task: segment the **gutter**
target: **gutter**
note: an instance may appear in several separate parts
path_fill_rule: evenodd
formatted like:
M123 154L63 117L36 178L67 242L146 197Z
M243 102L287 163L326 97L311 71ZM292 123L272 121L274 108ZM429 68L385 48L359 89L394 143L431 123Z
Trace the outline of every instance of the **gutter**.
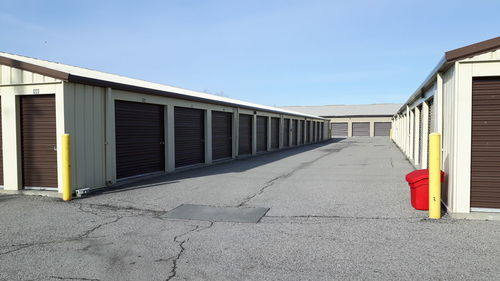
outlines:
M396 114L402 113L402 112L406 110L406 106L410 104L421 96L425 91L432 83L436 78L436 74L446 67L450 65L450 61L447 60L445 56L443 56L439 62L434 68L424 81L417 89L402 106L397 112Z

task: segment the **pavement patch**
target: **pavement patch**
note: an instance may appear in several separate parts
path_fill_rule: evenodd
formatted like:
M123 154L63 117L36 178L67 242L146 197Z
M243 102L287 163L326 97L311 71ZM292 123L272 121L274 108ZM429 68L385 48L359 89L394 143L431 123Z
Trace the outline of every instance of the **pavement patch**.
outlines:
M201 205L187 204L183 204L167 212L163 217L168 218L176 219L199 220L215 222L228 222L251 223L257 223L269 210L269 208L264 208L258 207L258 208L224 207L220 207Z

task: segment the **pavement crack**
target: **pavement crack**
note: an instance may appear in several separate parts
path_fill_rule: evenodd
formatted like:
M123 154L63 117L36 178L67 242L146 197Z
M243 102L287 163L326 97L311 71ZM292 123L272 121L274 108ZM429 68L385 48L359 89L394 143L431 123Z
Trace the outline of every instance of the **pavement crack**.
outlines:
M165 211L156 210L150 209L144 209L132 207L130 206L124 207L107 204L85 204L81 203L77 205L80 211L98 216L106 216L101 213L105 213L112 212L117 213L122 212L121 217L126 217L147 216L156 217L162 215Z
M6 246L2 246L2 248L10 248L15 247L15 249L8 250L4 252L0 252L0 256L10 254L27 248L46 245L56 244L69 242L76 241L89 238L90 234L103 227L117 222L124 217L116 217L114 220L101 223L85 231L81 234L74 237L63 238L58 240L53 241L37 242L18 244L10 245Z
M327 156L340 151L345 147L341 147L335 149L329 150L325 153L314 159L310 161L301 163L301 164L287 173L278 176L264 183L264 185L254 194L247 197L240 202L236 207L242 207L248 203L252 199L262 194L277 181L288 178L297 172L311 165Z
M181 240L179 239L194 232L198 233L205 230L210 228L214 225L214 221L211 221L208 226L202 227L199 225L197 225L193 228L183 233L176 236L175 236L173 240L178 244L180 250L179 251L176 255L170 258L168 258L172 260L172 268L166 280L166 281L170 281L171 280L177 276L177 264L186 249L184 245L184 244L188 242L190 238L189 238Z
M333 219L331 220L337 219L335 220L342 219L364 220L407 220L422 219L419 217L409 217L405 218L391 217L374 217L352 216L347 216L325 215L307 215L285 216L271 216L273 215L267 216L266 214L265 218L276 219Z
M71 280L88 281L100 281L100 279L93 278L77 277L70 277L52 276L48 276L49 278L61 280Z
M102 227L115 223L122 219L124 217L116 217L114 220L102 223L86 231L78 237L81 238L88 238L90 234L91 234L95 231L101 228Z

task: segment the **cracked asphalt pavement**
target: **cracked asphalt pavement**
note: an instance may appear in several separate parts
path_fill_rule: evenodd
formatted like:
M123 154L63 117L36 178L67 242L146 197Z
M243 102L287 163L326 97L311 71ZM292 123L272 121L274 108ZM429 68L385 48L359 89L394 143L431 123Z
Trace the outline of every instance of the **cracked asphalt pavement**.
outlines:
M426 212L412 210L409 200L409 190L403 176L413 169L395 146L387 138L353 138L295 148L141 181L67 203L52 197L0 195L0 280L384 280L500 280L500 222L455 220L446 217L438 221L426 220ZM181 204L241 207L265 207L270 209L259 223L238 223L169 219L163 214Z

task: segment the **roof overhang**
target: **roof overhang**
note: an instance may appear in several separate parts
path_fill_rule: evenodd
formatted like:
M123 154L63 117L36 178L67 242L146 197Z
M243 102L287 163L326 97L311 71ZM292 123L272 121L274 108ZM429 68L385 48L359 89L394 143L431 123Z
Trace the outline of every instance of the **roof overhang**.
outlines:
M308 119L318 119L328 121L328 119L317 116L310 115L297 112L298 113L285 112L278 109L274 110L269 108L263 108L223 101L208 99L210 98L199 97L178 93L143 87L111 81L76 75L66 72L61 71L14 59L0 56L0 64L28 71L47 76L67 82L77 83L82 84L107 88L108 87L113 89L140 93L144 94L161 96L198 102L234 107L256 111L267 112L284 115L288 115L299 116Z
M418 99L434 82L436 79L436 75L437 73L446 71L452 64L459 60L485 53L500 48L500 36L495 38L480 42L460 48L448 51L447 51L443 57L436 66L426 78L424 81L395 114L399 114L406 110L407 105Z

